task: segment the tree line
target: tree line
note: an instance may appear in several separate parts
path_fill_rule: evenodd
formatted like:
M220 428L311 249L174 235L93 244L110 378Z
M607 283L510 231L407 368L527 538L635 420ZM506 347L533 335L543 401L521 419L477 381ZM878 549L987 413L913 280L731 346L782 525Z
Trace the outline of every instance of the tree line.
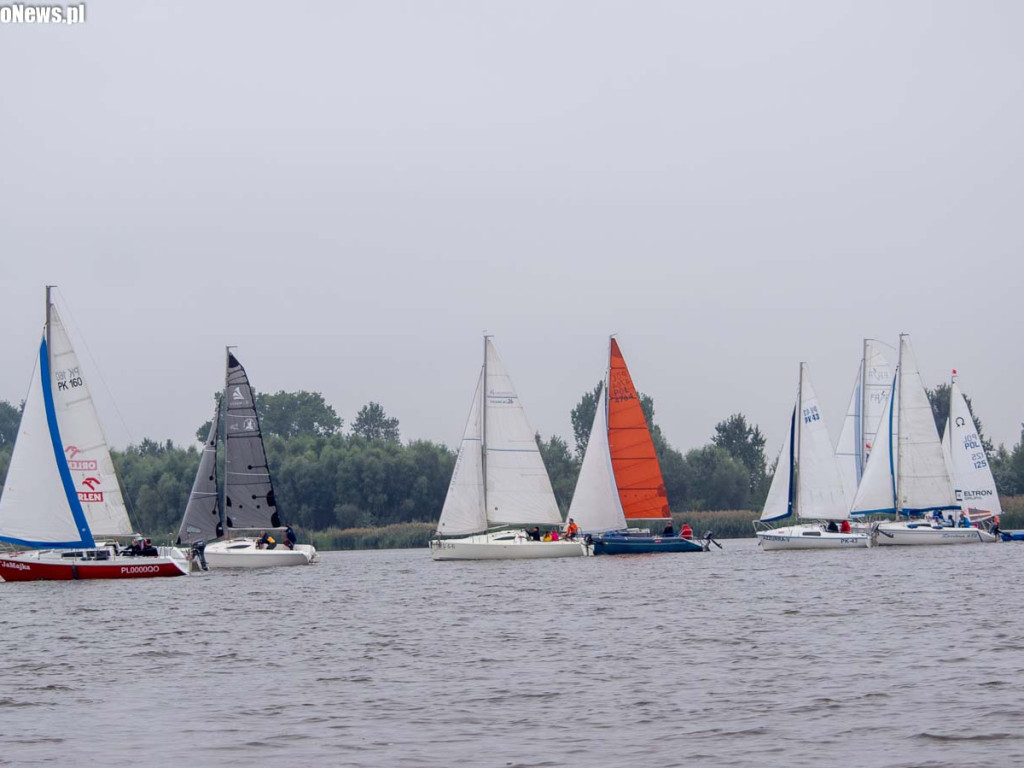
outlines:
M424 440L401 441L400 422L372 401L362 408L348 427L319 393L300 391L257 395L257 405L281 516L287 523L310 530L369 528L412 522L437 522L457 453L446 445ZM770 484L775 464L766 457L764 434L740 412L720 420L706 445L683 452L670 445L656 421L653 398L639 395L662 468L670 507L674 512L760 509ZM199 461L198 447L144 439L112 454L132 517L139 530L167 534L178 529ZM598 387L583 394L570 413L573 445L558 435L536 438L563 513L571 500L598 399ZM976 418L1001 495L1024 494L1024 437L1012 448L991 446ZM20 419L20 408L0 400L0 476L5 477ZM948 411L948 384L929 392L940 434ZM209 432L210 421L196 429L201 442Z

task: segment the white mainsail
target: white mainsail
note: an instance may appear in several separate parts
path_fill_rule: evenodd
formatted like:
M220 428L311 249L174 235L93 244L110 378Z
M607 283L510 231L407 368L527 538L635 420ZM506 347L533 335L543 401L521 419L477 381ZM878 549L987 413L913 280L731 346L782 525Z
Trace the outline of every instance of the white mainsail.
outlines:
M852 505L870 453L875 443L876 435L892 384L892 370L883 348L889 347L881 341L865 338L863 354L847 412L835 451L841 474L848 507Z
M595 410L595 415L568 514L575 521L582 531L596 533L626 529L627 525L613 471L608 441L607 404L607 383L602 383Z
M821 414L806 364L801 363L797 398L769 492L760 519L765 522L781 519L795 513L800 519L821 520L840 520L848 517L842 480L824 419Z
M561 519L550 481L533 431L507 371L489 337L485 339L485 361L438 526L438 533L445 535L465 535L484 531L488 528L512 524L560 525Z
M486 341L486 353L484 404L484 468L486 512L488 525L525 524L560 525L561 518L550 480L537 444L536 435L528 423L524 410L508 373L489 337Z
M483 368L481 370L447 494L443 506L438 526L438 533L445 535L467 535L487 529L482 468L482 408Z
M799 437L796 455L797 468L796 509L797 516L804 519L823 520L842 520L848 517L842 480L833 451L826 424L820 412L817 397L812 386L806 364L801 364L801 379L797 418L797 428Z
M92 533L96 536L131 534L132 529L108 447L87 382L55 305L51 306L50 327L53 402L68 467Z
M964 511L971 509L984 511L996 515L1001 515L1001 505L986 453L967 403L955 379L950 387L950 412L944 436L943 444L948 453L956 500Z
M901 335L900 359L893 388L884 411L872 454L873 458L867 465L851 510L855 514L889 513L922 514L929 511L955 508L953 491L927 394L921 379L917 363L906 336Z

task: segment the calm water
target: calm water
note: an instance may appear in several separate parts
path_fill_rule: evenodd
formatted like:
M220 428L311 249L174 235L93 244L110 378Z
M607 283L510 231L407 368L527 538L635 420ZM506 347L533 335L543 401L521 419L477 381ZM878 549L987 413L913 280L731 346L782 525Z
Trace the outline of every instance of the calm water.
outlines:
M751 541L729 541L712 553L521 562L433 563L425 550L325 554L319 566L245 573L222 571L194 578L130 582L0 584L0 765L296 766L994 766L1024 765L1024 622L1017 590L1024 544L762 554Z

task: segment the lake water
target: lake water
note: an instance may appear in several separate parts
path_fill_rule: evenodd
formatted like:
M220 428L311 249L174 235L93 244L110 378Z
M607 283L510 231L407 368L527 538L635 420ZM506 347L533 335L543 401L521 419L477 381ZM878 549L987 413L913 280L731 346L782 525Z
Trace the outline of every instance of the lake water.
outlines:
M897 548L833 552L762 553L752 540L728 540L711 553L514 562L434 563L426 550L325 553L317 566L146 581L0 584L0 765L207 766L891 766L1024 766L1024 620L1017 591L1024 545Z

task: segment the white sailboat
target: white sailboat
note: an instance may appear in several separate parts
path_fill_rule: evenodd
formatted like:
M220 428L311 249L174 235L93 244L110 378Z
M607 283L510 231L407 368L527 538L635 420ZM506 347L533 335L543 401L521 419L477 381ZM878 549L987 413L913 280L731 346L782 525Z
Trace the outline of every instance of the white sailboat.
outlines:
M1001 504L986 453L966 400L958 384L955 373L950 388L950 408L943 436L942 445L953 481L955 496L961 511L971 523L978 523L1002 514Z
M431 556L436 560L523 559L584 556L589 548L581 540L535 541L523 530L511 526L535 526L560 527L561 519L550 481L532 429L512 382L489 336L484 336L484 360L447 495L440 516L436 538L430 542Z
M303 544L289 545L286 535L289 529L282 525L268 465L252 388L244 368L229 348L227 352L226 379L224 395L214 416L178 535L178 544L191 544L197 558L214 568L257 568L312 564L317 558L315 546ZM217 480L216 461L221 409L223 409L225 471L222 506Z
M189 564L182 551L172 547L121 549L115 538L132 536L132 529L108 447L86 378L47 286L46 293L46 318L43 337L0 502L0 541L33 550L0 553L0 576L6 581L144 578L185 575Z
M867 464L851 509L853 515L889 514L908 518L882 522L876 526L879 545L954 544L994 541L995 537L987 531L975 528L956 528L941 523L942 515L948 510L959 510L929 401L907 336L901 333L898 363L892 390L886 404L870 460Z
M835 452L843 483L847 508L851 507L866 465L892 385L893 373L884 349L892 349L889 344L873 339L864 339L862 357L846 416L844 420Z
M871 536L868 532L850 530L842 477L805 363L801 363L797 398L769 492L759 521L755 525L758 541L763 550L842 548L867 547L871 545ZM768 529L767 524L793 517L810 522ZM845 530L840 530L835 521L843 521Z

